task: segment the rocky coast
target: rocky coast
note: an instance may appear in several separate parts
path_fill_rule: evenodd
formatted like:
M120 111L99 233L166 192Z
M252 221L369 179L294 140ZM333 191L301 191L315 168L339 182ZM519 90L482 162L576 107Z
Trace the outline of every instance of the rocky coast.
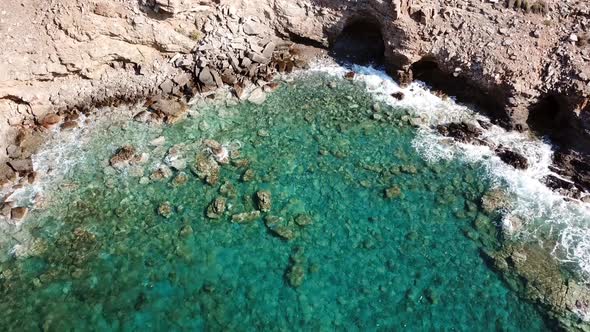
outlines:
M454 141L490 147L502 161L517 169L528 169L531 163L521 153L488 140L481 134L492 125L549 139L555 148L552 173L545 178L545 184L569 200L588 202L590 183L590 4L585 1L529 0L386 0L356 1L318 0L143 0L51 1L25 0L0 5L0 38L5 42L0 54L0 186L5 198L0 200L0 222L18 224L30 211L5 199L15 190L35 182L40 175L31 158L52 133L82 126L99 114L100 107L127 104L144 105L132 115L137 122L173 124L183 119L198 104L221 95L260 106L282 83L274 78L307 67L311 60L331 56L338 61L377 62L403 87L417 80L427 83L439 96L449 96L484 113L492 122L455 122L436 125L436 131ZM559 329L590 330L590 291L585 283L564 271L557 262L549 258L553 243L547 245L509 244L500 248L482 250L481 255L515 290L544 309ZM208 184L217 184L219 168L232 155L213 140L204 143L215 158L205 158L195 172ZM271 209L271 193L262 189L255 194L256 210L233 215L233 223L248 223ZM122 146L109 160L111 168L125 168L142 159L133 146ZM216 221L226 211L226 198L218 196L206 208L207 217ZM286 276L292 286L302 284L300 261L294 258ZM283 238L291 238L293 233L275 226L271 215L265 220L267 229ZM403 195L397 186L384 190L387 200ZM160 215L170 217L172 208L164 202L158 209ZM372 116L378 122L382 116L377 105ZM182 165L171 162L170 169L183 169ZM478 230L496 237L495 230ZM164 171L153 176L171 177ZM489 213L502 208L495 203ZM400 91L393 98L404 99ZM345 74L351 81L356 73Z

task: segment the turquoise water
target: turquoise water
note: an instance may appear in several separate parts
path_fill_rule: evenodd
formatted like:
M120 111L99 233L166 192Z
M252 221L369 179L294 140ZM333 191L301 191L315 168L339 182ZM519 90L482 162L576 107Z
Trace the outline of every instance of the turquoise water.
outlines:
M400 119L405 112L381 106L380 112L373 112L373 101L360 83L336 80L317 74L282 86L261 106L242 104L235 106L211 105L198 109L194 117L164 128L132 122L97 125L88 144L77 146L72 153L80 160L51 191L47 208L33 211L24 227L34 236L26 253L2 263L0 283L0 325L3 330L259 330L464 330L534 331L547 329L541 316L532 305L518 298L482 260L479 250L497 248L496 216L488 216L478 206L490 185L479 167L457 161L428 164L412 147L415 130ZM190 171L196 155L202 153L201 139L214 139L238 149L231 164L221 166L218 182L210 186ZM153 169L174 145L190 166L164 180L145 183ZM113 152L127 143L150 155L147 164L117 171L106 165ZM272 209L249 223L232 222L232 215L257 209L256 192L263 190L272 193ZM219 219L206 218L209 203L224 196L228 211ZM165 147L155 148L147 143L161 135L166 137ZM171 206L170 216L159 213L164 204Z

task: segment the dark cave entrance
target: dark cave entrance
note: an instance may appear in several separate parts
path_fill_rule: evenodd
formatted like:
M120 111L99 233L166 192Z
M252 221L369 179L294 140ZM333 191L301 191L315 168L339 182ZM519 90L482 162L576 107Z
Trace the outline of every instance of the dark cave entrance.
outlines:
M352 21L347 25L334 41L330 50L330 55L341 62L348 63L353 63L361 65L366 65L370 64L377 65L382 65L384 60L385 46L379 23L375 19L361 18Z
M547 95L541 98L540 98L538 102L530 108L527 123L532 131L541 136L548 135L553 140L558 143L561 143L569 137L571 133L563 129L569 127L568 121L565 117L565 112L563 112L563 105L558 96L552 95Z

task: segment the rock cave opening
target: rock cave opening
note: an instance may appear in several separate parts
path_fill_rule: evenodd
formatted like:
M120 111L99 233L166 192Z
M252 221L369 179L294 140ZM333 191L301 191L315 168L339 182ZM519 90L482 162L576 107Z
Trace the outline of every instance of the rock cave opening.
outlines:
M567 133L562 130L554 130L557 128L564 128L565 123L563 108L557 96L550 94L540 98L538 102L531 107L527 121L530 129L539 135L548 135L553 140L557 142L563 141L566 137Z
M438 94L445 96L455 96L459 102L477 105L478 109L487 114L497 121L502 121L505 119L504 108L500 101L506 99L500 91L482 91L460 74L456 76L444 71L434 57L430 56L426 56L411 65L412 78L426 83Z
M559 115L561 106L556 97L552 95L547 95L539 100L531 109L527 121L527 123L532 130L541 135L549 134L553 136L552 129L556 124L560 122L560 117Z
M330 55L339 61L364 65L372 64L375 65L382 65L384 60L385 45L380 25L377 20L367 17L355 19L349 22L342 31L336 38L331 46Z

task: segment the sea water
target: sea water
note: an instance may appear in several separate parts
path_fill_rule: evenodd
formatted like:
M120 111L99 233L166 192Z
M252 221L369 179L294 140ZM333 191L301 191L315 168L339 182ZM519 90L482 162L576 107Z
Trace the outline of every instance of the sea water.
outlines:
M499 183L490 173L488 161L443 157L425 139L430 133L410 123L417 105L391 103L371 93L371 80L347 80L322 72L311 72L285 83L262 104L208 103L192 109L190 118L173 125L164 126L124 120L99 120L88 130L57 147L48 147L36 157L36 164L50 173L34 191L45 202L32 211L22 227L1 241L6 254L0 266L0 327L4 330L235 330L240 331L263 330L364 331L389 330L534 331L548 329L538 309L512 292L497 274L487 266L480 252L499 247L501 215L488 215L481 207L481 198ZM204 153L203 139L214 139L231 149L234 162L222 166L218 182L211 185L198 178L192 170L196 155ZM107 162L122 145L133 145L146 162L116 170ZM258 191L271 192L272 208L250 222L232 222L232 215L256 210ZM148 180L153 171L171 159L171 150L188 165L164 180ZM227 210L219 220L206 217L209 204L218 197L225 197ZM149 143L162 136L166 139L161 147Z

